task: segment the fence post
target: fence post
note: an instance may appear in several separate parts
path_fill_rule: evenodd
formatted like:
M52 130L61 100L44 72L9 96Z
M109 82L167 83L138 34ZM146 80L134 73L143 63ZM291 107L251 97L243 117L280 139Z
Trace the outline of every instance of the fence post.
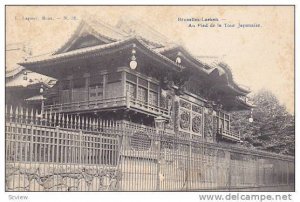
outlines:
M287 162L286 167L286 184L289 185L290 184L289 179L289 175L290 171L289 164L291 163Z
M59 126L56 126L55 131L56 129L56 134L57 138L56 136L57 142L56 147L57 145L56 152L56 162L59 163L59 156L60 158L59 153L59 137L60 133L59 130Z
M228 159L229 163L228 176L228 191L232 190L231 189L231 179L232 175L231 177L232 170L231 159L231 154L230 151L228 157L229 155L229 161Z
M191 168L191 161L192 147L191 143L192 145L192 140L190 136L189 141L189 147L188 158L187 173L187 179L186 190L187 192L190 188L191 186L190 182L191 184L191 174L190 176Z
M259 186L260 183L259 178L259 171L260 173L259 166L259 157L256 157L256 186Z
M80 142L79 147L79 163L81 166L82 162L82 131L80 128L79 133L79 138Z
M160 191L160 154L158 154L157 159L157 183L156 190L159 191ZM160 145L160 143L157 144Z
M30 126L31 135L30 144L30 165L32 163L33 151L33 119L32 121L33 117L31 115Z
M160 155L161 151L160 153L161 145L161 141L159 131L157 131L157 143L156 141L157 145L157 183L156 190L159 191L160 191L160 169L161 157Z

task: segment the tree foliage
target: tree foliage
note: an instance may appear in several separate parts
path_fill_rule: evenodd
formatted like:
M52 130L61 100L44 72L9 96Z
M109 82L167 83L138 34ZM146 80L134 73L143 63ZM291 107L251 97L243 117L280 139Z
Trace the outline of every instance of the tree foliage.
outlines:
M254 105L256 106L253 110L253 118L254 120L251 124L248 120L250 116L250 112L246 111L234 112L232 115L232 125L234 130L239 130L242 137L243 142L242 144L248 147L254 147L260 149L278 153L290 155L294 155L295 149L295 124L294 115L289 114L284 106L280 105L280 104L276 96L269 91L265 90L261 90L250 98Z

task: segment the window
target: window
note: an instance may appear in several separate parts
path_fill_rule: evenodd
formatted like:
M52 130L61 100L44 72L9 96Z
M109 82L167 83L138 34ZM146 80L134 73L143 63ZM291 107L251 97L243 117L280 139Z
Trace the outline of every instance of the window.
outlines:
M148 81L144 79L138 78L138 82L139 86L144 86L142 87L148 88Z
M103 75L95 75L90 77L89 88L89 94L90 100L99 100L103 99Z
M153 83L149 82L149 89L150 87L149 96L149 104L152 105L158 106L158 93L159 89L158 85L157 85Z
M105 95L106 97L104 98L113 98L120 97L122 93L121 82L116 82L112 83L107 83L105 91Z
M126 90L129 94L130 97L134 99L136 98L136 88L137 80L137 76L134 75L129 73L126 73Z
M149 104L152 105L157 106L158 104L158 93L156 92L150 91L149 94Z
M71 101L71 87L70 83L71 84L70 80L63 80L63 82L62 80L60 84L61 88L61 91L59 93L59 97L60 103L70 103Z
M126 73L126 80L136 84L137 82L137 76L134 75L129 73Z
M160 91L159 90L158 85L155 84L150 82L150 90L156 92Z
M230 130L230 118L229 114L225 114L224 112L217 112L218 124L218 128L220 128L224 129L228 131Z
M143 102L147 102L147 89L146 89L142 87L138 87L138 100Z
M149 99L149 104L154 106L158 106L159 86L156 84L143 78L141 78L135 75L126 72L126 89L129 94L131 98L135 98L140 101L146 103L148 102L148 97Z
M107 79L105 93L106 98L113 98L120 97L122 93L121 82L122 78L121 76L121 72L115 72L107 75Z
M128 95L132 98L135 98L136 96L136 86L134 84L127 82L126 85L126 91L130 94Z

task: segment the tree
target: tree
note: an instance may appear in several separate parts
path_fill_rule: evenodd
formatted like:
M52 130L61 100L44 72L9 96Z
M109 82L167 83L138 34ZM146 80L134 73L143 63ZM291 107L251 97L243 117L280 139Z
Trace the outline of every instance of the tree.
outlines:
M234 112L232 116L232 123L233 129L236 129L240 131L244 145L248 147L254 147L260 149L283 154L294 155L295 149L295 125L294 116L288 113L285 107L281 105L275 95L269 91L265 90L261 90L250 98L256 107L253 110L253 116L254 120L252 124L248 120L249 116L249 112L247 111Z

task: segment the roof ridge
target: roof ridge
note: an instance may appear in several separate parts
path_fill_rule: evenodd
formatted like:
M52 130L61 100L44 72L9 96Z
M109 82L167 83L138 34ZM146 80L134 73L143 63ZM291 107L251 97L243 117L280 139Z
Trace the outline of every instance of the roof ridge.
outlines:
M121 35L124 35L125 33L116 27L104 21L97 17L97 19L93 19L90 17L86 19L83 19L87 22L85 23L90 23L88 22L99 24L105 26L106 28L110 28L109 29L118 33Z
M54 51L53 51L52 55L56 54L63 50L67 45L71 43L73 38L74 38L81 33L82 29L86 26L93 31L98 35L111 41L116 41L120 40L120 38L128 37L128 35L125 35L125 32L123 32L115 27L103 21L98 18L97 19L93 19L90 17L86 17L88 18L81 19L80 23L78 25L70 36L63 45ZM111 31L112 31L118 34L119 35L122 37L114 38L103 33L97 29L98 26L103 27L103 26Z
M80 32L80 30L82 27L84 23L84 22L82 19L80 22L69 37L68 38L65 43L64 43L58 48L51 53L51 55L52 55L59 53L69 42L70 44L70 41L73 37Z
M108 36L98 32L94 27L87 22L86 21L86 26L88 26L92 31L96 32L96 34L104 38L106 38L112 41L118 41L114 38L112 38Z
M128 38L114 42L106 44L99 45L87 47L70 51L68 52L60 53L56 55L47 55L49 60L49 56L51 58L63 57L61 56L68 55L72 55L78 53L83 52L87 50L95 50L112 46L122 43L123 43L130 40L134 38L135 37L128 37ZM24 64L27 63L32 63L40 61L42 59L47 59L42 57L40 58L35 59L37 60L29 60L24 62ZM23 64L23 62L19 63L22 64ZM42 56L44 56L43 54ZM32 56L31 58L33 58Z
M15 75L19 73L23 70L25 69L25 68L19 65L17 65L17 67L13 69L9 70L5 70L5 77L10 77Z

